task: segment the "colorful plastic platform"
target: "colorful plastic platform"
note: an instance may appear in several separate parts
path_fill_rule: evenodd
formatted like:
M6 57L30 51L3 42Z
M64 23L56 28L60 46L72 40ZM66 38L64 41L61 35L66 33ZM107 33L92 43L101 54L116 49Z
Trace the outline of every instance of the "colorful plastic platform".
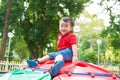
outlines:
M73 62L66 62L64 67L62 68L57 76L52 79L55 80L120 80L120 76L117 75L113 73L98 66L90 63L84 62L79 62L76 64L71 63ZM40 68L45 70L47 69L49 70L53 64L55 62L53 61L48 61L42 64L40 64L35 68Z
M0 78L0 80L120 80L120 76L117 75L113 73L98 66L90 63L84 62L79 62L76 64L71 63L73 62L66 62L64 67L62 68L58 74L58 75L53 78L52 79L49 73L50 70L52 65L54 64L54 60L50 60L45 62L41 64L39 64L35 67L37 68L28 68L20 70L16 70L6 74ZM5 79L2 78L7 78Z

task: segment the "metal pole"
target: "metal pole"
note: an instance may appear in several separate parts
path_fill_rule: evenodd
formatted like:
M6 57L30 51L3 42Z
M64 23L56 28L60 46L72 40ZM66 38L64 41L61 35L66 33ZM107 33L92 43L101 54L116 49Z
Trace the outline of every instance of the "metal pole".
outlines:
M101 40L99 39L95 42L97 42L98 48L98 66L100 62L100 48Z
M98 66L100 62L100 44L98 44Z
M6 62L6 66L5 70L8 71L9 58L10 48L11 37L10 39L9 37L8 49L7 59Z
M11 38L9 38L8 49L7 61L9 61L9 59L10 47Z

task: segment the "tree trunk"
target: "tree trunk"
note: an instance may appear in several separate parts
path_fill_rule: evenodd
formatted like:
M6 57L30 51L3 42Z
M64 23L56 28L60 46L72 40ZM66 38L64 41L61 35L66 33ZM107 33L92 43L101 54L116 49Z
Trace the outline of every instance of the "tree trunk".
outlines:
M5 51L6 45L7 36L8 30L9 21L10 11L11 6L12 2L11 4L12 0L8 0L7 8L6 12L6 16L4 25L4 29L2 38L2 42L0 52L0 61L3 60L4 60Z
M24 39L26 41L28 48L30 52L30 56L29 59L35 59L36 58L37 59L39 57L38 52L38 48L33 48L35 47L32 43L27 37L26 35Z

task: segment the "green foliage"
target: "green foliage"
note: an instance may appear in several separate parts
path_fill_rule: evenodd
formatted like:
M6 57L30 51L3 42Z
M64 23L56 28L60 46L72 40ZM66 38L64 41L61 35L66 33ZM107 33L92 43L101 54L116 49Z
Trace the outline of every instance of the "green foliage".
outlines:
M97 16L93 15L90 15L87 11L83 11L78 18L79 18L79 21L75 23L78 23L76 24L80 26L80 32L78 33L79 35L80 40L78 41L80 42L78 46L79 50L79 59L82 60L89 62L96 63L97 63L97 56L98 52L96 51L98 51L97 42L96 44L97 39L101 39L102 41L103 42L104 42L103 39L100 38L100 35L99 35L102 30L102 29L104 26L103 21L102 19L98 19ZM100 54L101 53L103 52L105 47L103 46L106 44L100 44L103 45L99 48L101 48Z
M27 46L25 43L25 41L24 41L22 36L21 38L20 36L19 41L14 39L13 41L16 42L12 45L15 47L17 47L13 49L14 53L12 56L12 60L17 58L17 60L23 61L21 60L28 59L29 58L29 54L28 56L29 52ZM13 43L13 42L12 41L12 43Z
M0 3L0 16L1 14L0 19L0 32L2 32L4 24L5 19L4 15L5 17L6 8L6 4L7 6L6 0L4 0L4 1Z
M114 22L110 24L111 25L106 28L108 29L104 29L102 32L101 36L104 37L108 37L110 44L111 42L111 46L112 46L116 49L120 49L119 42L120 44L120 33L119 35L120 31L120 28L119 30L120 26L120 22L119 24L117 24Z
M82 58L84 61L96 64L97 62L97 55L95 51L91 49L86 49L82 55Z
M109 41L109 42L113 48L114 47L116 49L120 49L119 42L120 44L120 15L116 14L113 14L112 8L114 7L112 6L110 7L108 7L106 8L109 13L110 19L110 26L109 26L103 30L101 36L104 37L108 37ZM116 4L119 2L114 3ZM109 1L108 0L108 2L109 2Z
M120 16L119 12L118 14L117 11L120 12L117 10L120 10L116 7L118 7L120 2L118 1L114 1L110 0L106 3L110 3L108 2L111 1L115 4L113 5L108 5L110 6L106 5L105 10L109 13L110 21L109 20L110 25L104 28L101 34L101 38L102 36L105 40L106 38L106 45L107 43L106 49L110 48L108 47L112 47L114 48L110 51L112 51L115 58L115 60L114 61L110 61L118 64L120 64L120 62L118 58L119 58L120 44L119 46L120 42ZM101 6L105 6L103 5L104 1L103 0L101 3ZM110 57L112 57L111 55ZM116 11L116 14L115 12ZM109 63L109 60L108 61Z
M43 49L47 47L46 44L52 42L52 40L57 38L57 35L54 34L58 34L59 31L58 30L59 23L58 23L61 16L69 16L73 17L77 15L79 13L80 13L83 7L83 3L80 2L82 1L66 1L62 0L64 1L55 0L49 1L50 0L46 1L33 1L31 0L27 3L29 3L29 7L28 8L24 14L25 14L25 21L21 23L21 26L23 26L23 30L25 35L25 37L24 35L26 41L28 42L28 46L32 47L33 48L40 49L42 50L38 50L38 52L33 51L33 52L30 53L42 53ZM25 34L26 32L29 34ZM33 56L36 57L38 56ZM26 27L27 25L27 29Z
M58 30L59 24L59 19L64 16L76 17L84 8L84 3L88 2L90 0L35 0L37 1L29 0L15 0L17 1L12 1L11 11L10 20L9 31L15 30L15 36L14 38L19 41L20 39L21 41L21 35L25 41L25 43L21 42L22 43L13 43L16 45L21 45L26 43L30 53L30 58L38 58L39 56L43 56L43 51L47 48L47 44L52 42L55 45L56 45L55 41L57 40L57 35L59 32L59 28ZM5 6L1 9L4 11L0 12L1 16L0 17L1 22L4 22L4 17L3 13L5 10ZM22 47L14 47L16 51L20 54L20 52L18 52L22 50ZM24 6L25 2L29 5L28 6ZM54 46L53 52L55 49L56 51L56 46ZM26 49L25 45L24 47L23 45L23 49ZM22 54L27 53L25 52L21 52ZM5 3L8 1L5 1L1 3ZM0 27L3 28L3 27L4 26ZM0 29L0 30L4 30L2 29Z

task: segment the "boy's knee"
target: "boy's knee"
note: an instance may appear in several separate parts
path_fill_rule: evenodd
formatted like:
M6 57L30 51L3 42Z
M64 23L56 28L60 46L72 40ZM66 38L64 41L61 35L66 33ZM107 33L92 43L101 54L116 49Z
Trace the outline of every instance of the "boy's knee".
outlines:
M62 55L58 55L55 57L55 61L62 60L63 60L63 56Z

